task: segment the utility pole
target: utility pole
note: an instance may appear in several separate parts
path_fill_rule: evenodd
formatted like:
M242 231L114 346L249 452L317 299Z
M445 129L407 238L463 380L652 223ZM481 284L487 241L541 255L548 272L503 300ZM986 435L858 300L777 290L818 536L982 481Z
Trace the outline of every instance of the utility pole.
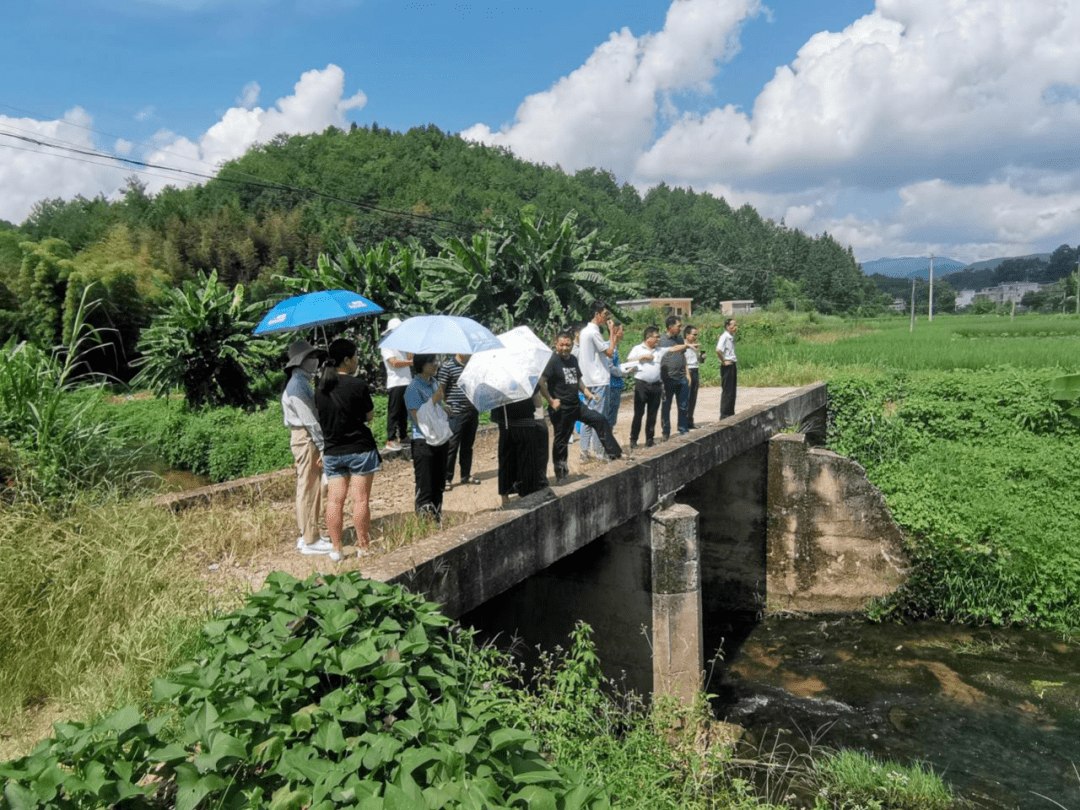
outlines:
M933 317L933 270L934 254L931 252L929 274L929 288L928 311L928 320L932 323Z
M909 332L913 333L915 318L915 277L913 274L912 279L912 288L910 304L910 321Z

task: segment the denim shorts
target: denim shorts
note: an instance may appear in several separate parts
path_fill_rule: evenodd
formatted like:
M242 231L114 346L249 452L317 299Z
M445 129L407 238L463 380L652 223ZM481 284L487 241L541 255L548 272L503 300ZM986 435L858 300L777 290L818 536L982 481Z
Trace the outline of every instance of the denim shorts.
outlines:
M342 477L354 475L369 475L379 471L381 467L380 460L377 450L373 450L365 452L340 455L324 455L323 460L324 471L328 479L338 477Z

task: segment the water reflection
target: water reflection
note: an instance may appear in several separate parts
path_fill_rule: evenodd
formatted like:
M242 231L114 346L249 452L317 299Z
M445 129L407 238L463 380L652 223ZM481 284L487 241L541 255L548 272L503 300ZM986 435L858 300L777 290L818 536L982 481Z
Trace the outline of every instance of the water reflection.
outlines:
M849 618L817 619L771 618L743 633L740 641L725 644L726 661L708 689L718 695L715 706L718 716L746 727L752 740L784 730L791 742L810 740L831 747L851 747L907 762L924 760L977 806L991 808L1029 808L1080 807L1080 783L1072 764L1080 765L1080 644L1057 635L1039 632L972 629L934 623L877 626Z

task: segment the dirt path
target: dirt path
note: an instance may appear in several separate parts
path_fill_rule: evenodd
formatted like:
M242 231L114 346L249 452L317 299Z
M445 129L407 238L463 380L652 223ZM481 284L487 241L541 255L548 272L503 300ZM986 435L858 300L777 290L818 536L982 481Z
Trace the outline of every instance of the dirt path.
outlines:
M247 564L237 561L231 561L208 569L207 579L218 580L216 586L226 585L220 580L229 579L231 587L243 586L243 581L256 590L271 571L282 570L302 579L316 572L342 571L362 567L352 547L346 546L346 559L336 566L324 555L303 556L295 547L297 533L293 520L285 520L282 535L267 542L265 552ZM444 495L444 515L454 522L467 520L470 515L499 508L502 503L497 491L497 429L492 426L479 432L474 448L473 475L482 481L479 485L456 485ZM371 499L374 554L387 550L380 547L380 525L389 519L411 515L413 511L414 483L411 460L402 457L385 459L381 471L376 474ZM718 421L720 391L718 387L700 388L695 417L696 423L707 429ZM740 388L737 400L737 413L764 404L795 389L791 388ZM604 469L605 462L597 461L579 462L579 446L573 443L569 449L570 482ZM629 432L633 411L632 395L623 397L615 430L616 438L624 448L629 448ZM293 508L290 491L289 498L273 502L272 507L291 517ZM549 463L549 481L554 483L553 472ZM657 423L657 439L661 428Z

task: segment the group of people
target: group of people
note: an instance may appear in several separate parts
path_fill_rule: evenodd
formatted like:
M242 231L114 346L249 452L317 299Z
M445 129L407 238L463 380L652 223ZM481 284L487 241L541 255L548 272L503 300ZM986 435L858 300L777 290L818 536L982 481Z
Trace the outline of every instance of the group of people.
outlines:
M491 418L499 427L498 490L504 504L512 494L523 497L547 486L548 428L536 412L546 403L552 430L550 457L558 484L569 476L568 447L579 427L581 459L602 458L613 460L628 458L613 434L626 375L634 377L634 413L630 431L630 451L636 450L644 419L645 447L654 446L656 418L659 411L663 439L671 436L671 404L676 404L676 429L680 435L692 431L702 357L698 329L674 315L667 318L663 335L657 326L646 327L641 343L633 347L622 364L618 350L624 332L602 300L591 304L589 322L557 334L552 356L530 397L493 409ZM360 362L356 343L339 337L323 352L302 339L290 345L286 370L290 375L282 396L285 424L292 430L290 443L297 475L296 510L300 535L296 545L303 554L328 554L333 561L341 560L345 500L350 497L359 555L370 548L370 496L374 474L380 470L382 458L369 424L374 418L374 405L369 384L354 375ZM481 483L472 473L473 450L480 414L457 384L470 356L457 353L440 366L435 355L381 350L387 377L387 437L384 451L400 451L409 440L415 483L414 511L441 521L444 490L453 487L455 469L460 468L459 486ZM721 418L734 414L737 360L734 347L736 320L728 318L716 348L722 381ZM421 410L433 406L445 413L450 440L432 443L425 432ZM325 499L327 537L318 530ZM400 318L391 318L383 335L400 326Z

